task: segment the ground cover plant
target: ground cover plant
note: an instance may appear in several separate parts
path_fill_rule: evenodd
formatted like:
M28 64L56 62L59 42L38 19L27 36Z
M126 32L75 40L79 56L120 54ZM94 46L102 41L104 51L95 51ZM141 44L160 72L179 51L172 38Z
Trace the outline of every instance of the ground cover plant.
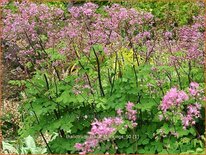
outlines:
M2 46L4 51L3 56L5 67L9 62L12 69L12 77L6 85L15 85L18 91L11 97L15 96L15 111L11 106L11 102L5 101L2 119L2 131L4 138L2 145L4 153L33 154L43 153L68 154L78 153L83 154L112 154L116 153L139 154L204 154L205 135L204 84L204 4L200 2L145 2L133 3L123 2L119 3L105 2L83 2L73 3L59 2L37 3L25 1L20 2L14 1L5 1L1 6L3 10L3 20Z

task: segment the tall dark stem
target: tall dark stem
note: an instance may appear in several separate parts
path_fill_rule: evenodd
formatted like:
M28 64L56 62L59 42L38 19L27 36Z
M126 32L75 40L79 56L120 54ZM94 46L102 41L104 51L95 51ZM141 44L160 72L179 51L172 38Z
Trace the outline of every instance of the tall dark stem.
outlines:
M44 74L44 77L46 82L47 90L49 90L49 84L46 74ZM61 118L60 117L59 114L60 116L60 110L58 114L57 110L54 110L54 113L57 119ZM65 138L66 138L65 132L61 129L59 131L62 137ZM50 97L49 95L49 99L52 99L51 95ZM59 110L59 105L57 105L57 106ZM56 87L56 89L57 89L57 88Z
M92 48L96 58L97 65L98 79L99 83L100 91L101 96L105 96L103 88L101 79L101 75L100 64L98 56L93 46Z
M188 64L188 79L189 85L191 82L191 74L192 68L191 61L189 61Z

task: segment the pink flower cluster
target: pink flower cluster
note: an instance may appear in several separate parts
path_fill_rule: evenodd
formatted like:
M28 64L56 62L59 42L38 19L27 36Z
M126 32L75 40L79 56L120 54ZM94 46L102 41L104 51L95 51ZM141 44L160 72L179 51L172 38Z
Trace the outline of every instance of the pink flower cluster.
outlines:
M101 121L95 120L92 124L91 123L92 127L89 133L88 131L89 136L84 143L77 143L75 144L75 148L79 151L81 151L80 154L84 154L95 151L94 150L94 148L96 148L100 142L103 142L104 140L108 140L112 134L113 134L117 131L117 127L123 124L124 122L122 115L123 111L120 109L117 110L118 117L112 118L105 118ZM137 126L137 123L135 122L137 118L136 119L136 114L137 114L136 110L133 110L134 105L132 102L128 102L126 105L126 115L127 115L126 119L130 120L132 124L133 128ZM126 128L129 125L125 125Z
M188 95L183 91L176 90L178 89L176 88L171 88L170 91L167 92L162 101L162 104L160 106L162 111L165 112L169 109L175 106L175 107L178 106L185 101L189 99Z
M23 2L19 3L20 2L15 2L15 6L18 8L18 12L16 14L11 12L10 10L4 9L3 15L5 16L5 19L3 19L4 25L3 33L3 37L4 39L19 40L19 37L22 38L26 39L26 32L29 38L30 36L31 41L38 41L38 35L42 34L51 33L53 29L54 31L55 24L52 22L57 18L61 18L64 12L61 9L57 8L51 8L44 4L39 5L37 4L26 1Z
M126 113L128 120L130 120L132 123L133 127L136 127L137 125L137 123L135 122L137 118L136 116L137 112L138 111L131 109L135 106L134 105L132 102L128 102L126 106Z
M150 33L148 29L145 33L143 26L152 24L153 16L151 13L136 11L138 10L125 8L117 4L105 7L106 16L97 13L98 4L90 3L86 3L81 6L73 7L68 10L71 16L66 17L63 10L53 7L49 7L44 4L38 4L26 1L20 2L16 2L15 4L18 10L15 13L8 9L3 9L3 21L4 25L3 34L3 39L9 42L16 43L19 39L27 42L26 46L21 49L21 56L18 56L21 62L24 63L31 61L31 57L37 56L36 51L43 51L42 46L44 49L55 48L60 54L63 53L69 60L74 58L76 50L81 50L80 52L88 53L92 45L97 44L102 44L106 54L109 54L123 47L128 47L129 43L137 44L137 41L142 44L146 42L145 38L150 38ZM33 54L27 55L27 51L31 51ZM44 36L46 39L42 40L40 36ZM139 34L135 34L138 28ZM123 37L122 31L126 31ZM149 42L146 44L150 46Z
M181 62L194 61L201 65L203 64L204 60L204 54L203 56L204 50L204 28L205 30L204 23L204 16L200 15L199 16L193 17L193 19L194 23L180 27L169 32L169 31L164 32L164 40L160 42L155 50L156 51L158 52L158 47L160 52L167 52L170 56L169 62L165 62L172 66L175 65L179 65L180 63Z
M8 9L3 9L3 21L4 27L2 32L2 36L3 40L10 44L19 46L19 52L14 56L8 58L15 61L17 57L20 64L24 66L26 63L31 62L38 65L38 62L41 62L38 57L38 51L43 51L43 48L46 49L53 47L54 41L58 35L59 30L58 26L59 27L57 19L60 20L64 12L64 11L58 8L49 7L45 4L38 4L30 2L26 0L22 2L15 2L14 4L17 9L15 13ZM47 38L46 41L42 41L40 38L44 35ZM21 44L17 44L18 41ZM43 55L41 59L44 59ZM41 46L40 44L41 41Z
M172 32L167 31L166 33L165 31L164 37L165 35L166 39L171 39L172 37Z
M144 12L139 12L134 9L130 9L122 7L123 6L114 3L111 7L107 6L104 9L108 16L103 16L96 13L98 6L92 3L85 3L83 6L70 8L69 11L71 14L72 18L68 20L68 23L72 23L69 29L76 34L76 39L80 37L83 47L84 51L88 51L92 45L98 43L102 44L107 54L112 52L112 49L120 48L124 45L120 44L123 37L125 41L124 46L127 47L129 42L134 41L133 37L137 36L133 33L137 30L137 25L139 26L140 32L145 35L137 35L138 39L139 38L147 36L149 32L143 33L141 27L145 24L151 24L153 18L152 14ZM123 29L126 32L124 37L121 35ZM82 33L78 33L72 30L77 30ZM64 29L63 30L65 33Z
M204 34L200 32L199 28L199 24L195 24L192 26L185 26L182 28L180 28L179 33L180 45L179 45L181 49L185 52L186 56L185 58L191 60L193 60L199 58L203 56L202 50L200 49L201 45L200 44L201 42L204 38Z
M17 56L23 64L31 61L31 57L37 56L36 51L42 51L42 45L44 49L55 48L60 53L66 55L69 60L74 58L76 50L88 54L92 45L97 44L101 44L106 54L110 54L117 51L123 47L127 48L146 47L146 49L138 52L142 58L146 58L147 60L151 57L153 53L160 51L166 52L170 48L172 53L170 61L172 65L178 60L186 61L191 59L202 63L203 53L203 49L202 47L204 38L204 34L199 30L204 28L203 16L194 17L195 24L189 26L185 26L177 29L177 32L167 32L163 33L164 39L162 40L158 38L156 42L153 40L160 35L153 32L152 26L154 18L150 12L138 11L132 8L125 8L118 4L114 4L110 6L106 6L104 10L106 15L97 14L98 5L91 3L86 3L79 7L74 6L68 10L71 16L65 16L64 11L58 8L48 6L44 4L38 4L26 1L20 2L22 3L16 2L15 4L18 9L16 13L8 9L3 9L3 40L14 43L20 40L27 41L25 47L20 49L21 53ZM184 55L179 57L174 55L176 51L181 51ZM42 41L40 36L45 36L46 39ZM174 34L176 34L176 39L172 40ZM7 57L12 59L12 55L8 55ZM63 66L63 62L57 64ZM162 63L162 60L155 63ZM149 28L145 31L145 26ZM28 51L33 54L28 55ZM42 42L41 45L38 43ZM164 44L163 42L168 42Z
M130 121L131 121L133 127L136 127L137 125L136 121L137 119L136 114L137 116L137 112L138 111L134 110L133 111L134 103L130 102L128 102L125 107L126 109L126 114L125 112L126 118L127 119ZM123 111L120 109L118 109L117 112L118 116L121 117L122 117ZM128 127L127 124L126 127Z
M180 105L181 104L183 105L183 102L189 100L189 96L183 91L179 91L175 88L172 88L164 97L160 106L164 114L169 109L174 108L174 109ZM195 119L201 117L200 111L201 109L201 104L197 103L187 105L187 106L182 106L181 111L176 112L175 115L177 114L180 115L182 123L184 129L189 126L196 124ZM201 101L203 100L200 94L199 85L199 84L195 82L191 82L190 85L189 89L190 97L197 97L197 98L194 99ZM161 120L163 119L163 115L160 115L159 118ZM184 107L188 108L186 109L187 111L185 115L184 108ZM170 118L168 116L168 115L165 115L166 119ZM174 113L174 111L171 112ZM197 96L198 94L198 97Z
M190 85L189 90L189 94L190 92L191 96L195 96L194 97L198 95L199 95L199 89L198 91L199 87L199 84L195 82L191 82Z
M182 120L183 128L186 129L186 127L190 126L188 125L193 125L197 122L195 122L195 118L198 118L202 116L200 114L201 104L197 103L193 104L192 104L187 107L187 112L186 116L182 116Z
M71 14L73 17L77 18L81 16L82 15L87 16L89 17L93 15L98 7L99 6L93 3L89 2L87 3L86 3L82 6L77 7L73 7L68 10Z
M93 136L98 136L98 138L103 139L104 137L108 137L107 138L111 135L111 132L112 134L115 130L116 129L111 126L117 125L117 126L123 123L123 120L120 118L117 117L113 118L103 118L105 119L101 122L97 120L96 121L92 123L92 128L90 132L88 133Z
M105 140L109 139L112 134L115 133L116 129L116 127L122 124L123 122L123 120L121 118L117 117L113 118L104 118L103 121L94 120L96 121L92 123L92 127L90 132L88 132L89 136L83 144L79 143L77 143L75 144L75 148L80 151L81 151L80 154L85 154L91 152L93 152L93 149L101 142Z

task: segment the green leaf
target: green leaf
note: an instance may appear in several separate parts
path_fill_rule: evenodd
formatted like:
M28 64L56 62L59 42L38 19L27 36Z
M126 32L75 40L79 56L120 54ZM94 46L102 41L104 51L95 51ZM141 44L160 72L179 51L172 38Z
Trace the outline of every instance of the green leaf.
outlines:
M190 142L190 138L185 137L181 139L182 143L189 143Z
M128 154L135 153L133 150L133 145L129 146L131 147L126 148L126 153Z
M158 153L160 154L168 154L168 153L166 149L164 149L160 152Z
M178 130L178 133L180 137L185 136L189 134L189 130L185 130L181 128L182 129Z
M142 142L143 145L145 145L149 143L149 139L147 138L148 139L144 139Z
M129 146L130 144L127 140L121 139L119 140L117 140L118 149L119 148L125 148Z
M160 152L163 150L163 147L161 143L160 142L157 146L157 151Z
M163 127L161 128L163 129L165 134L168 134L170 132L170 128L168 124L164 123Z
M117 131L121 134L126 134L127 129L126 128L122 128Z
M194 137L196 134L195 129L191 127L189 130L189 131Z

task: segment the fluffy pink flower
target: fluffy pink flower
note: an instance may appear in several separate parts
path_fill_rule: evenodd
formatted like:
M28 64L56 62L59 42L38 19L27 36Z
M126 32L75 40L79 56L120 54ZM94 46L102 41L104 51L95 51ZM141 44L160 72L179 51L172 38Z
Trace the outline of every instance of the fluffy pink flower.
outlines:
M194 96L198 95L199 92L198 87L199 89L199 84L195 82L191 82L190 85L189 91L192 96Z
M191 82L190 85L191 88L195 88L195 89L199 88L199 84L195 82Z
M201 61L202 54L202 50L199 48L201 47L200 44L201 40L204 39L204 34L199 31L199 25L197 28L197 25L193 25L195 26L185 26L181 28L180 28L178 36L181 41L179 44L179 45L181 49L186 55L186 57L184 58L191 60L200 59Z
M167 39L171 38L172 37L172 33L168 31L166 32L164 33L166 34L164 34Z
M79 18L80 13L80 9L77 7L73 7L69 9L69 11L73 17L77 18L78 16Z
M193 104L195 105L189 105L188 108L188 115L192 115L197 118L200 117L200 113L201 105L197 103Z
M189 99L188 95L183 91L178 91L177 88L171 88L170 91L167 92L162 101L162 103L160 107L161 107L161 111L162 110L165 112L169 109L174 106L178 106L179 105L183 102Z
M133 108L134 104L135 103L129 102L128 102L126 106L126 110L131 110Z
M179 104L189 99L188 95L183 91L179 91L177 101L176 99L177 104Z
M132 109L134 107L134 103L130 102L128 102L126 106L127 113L126 111L127 118L133 122L136 121L137 118L136 117L137 111Z
M121 118L117 117L113 118L105 118L101 121L96 120L92 123L92 127L90 132L88 132L89 136L83 144L77 143L75 144L75 148L80 151L81 154L85 154L93 151L94 148L101 142L109 138L109 136L113 134L116 130L115 126L118 126L122 124L123 122L123 120Z
M81 150L82 148L82 144L78 143L76 143L74 147L78 150Z
M94 148L101 142L105 140L109 140L110 136L117 131L117 127L124 123L123 119L121 117L117 117L113 118L109 117L107 118L105 118L101 121L100 121L96 119L95 120L91 125L92 125L90 132L88 132L89 136L84 143L80 144L81 143L76 143L75 146L76 149L80 151L81 154L85 154L93 151ZM134 107L134 103L130 102L129 101L126 105L126 111L127 119L131 121L132 128L137 126L136 119L136 114L137 114L136 110L131 109ZM118 108L117 113L119 116L122 115L123 110L119 109ZM125 125L125 128L128 128L128 125Z
M120 125L124 122L123 121L121 118L117 117L114 118L114 122L116 125Z
M87 9L83 11L83 14L87 16L91 16L93 13L94 12L90 9Z
M121 116L123 111L120 109L118 109L117 112L118 115Z
M186 116L182 116L182 120L183 128L186 129L186 127L191 126L189 125L194 125L196 123L194 119L197 118L201 117L200 111L201 107L201 105L197 103L190 105L187 107L187 112Z

